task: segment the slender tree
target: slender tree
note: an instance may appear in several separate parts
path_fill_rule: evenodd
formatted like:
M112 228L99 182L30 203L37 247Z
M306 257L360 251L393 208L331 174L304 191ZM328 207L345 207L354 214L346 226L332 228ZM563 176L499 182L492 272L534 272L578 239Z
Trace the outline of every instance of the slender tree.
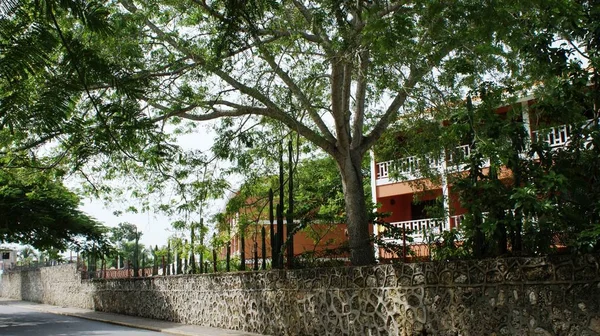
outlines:
M294 193L293 185L294 181L293 177L294 173L293 156L293 145L291 139L288 144L288 206L286 218L287 220L287 229L288 235L286 244L287 246L287 258L288 268L293 268L294 262L294 234L295 230L294 219Z

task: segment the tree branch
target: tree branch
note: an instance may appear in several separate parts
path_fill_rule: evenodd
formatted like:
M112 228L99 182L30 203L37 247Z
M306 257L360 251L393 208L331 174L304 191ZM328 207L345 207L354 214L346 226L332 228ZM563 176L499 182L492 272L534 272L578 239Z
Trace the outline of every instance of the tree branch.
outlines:
M256 88L250 87L236 80L227 72L217 67L212 65L205 59L179 44L173 37L165 33L146 17L145 23L157 36L165 41L174 48L220 78L228 84L242 93L255 99L266 106L266 108L252 108L254 112L259 111L269 111L260 115L263 115L279 121L296 131L326 151L332 153L333 144L328 140L297 120L291 117L286 113L276 104ZM120 0L120 2L129 12L136 13L137 9L133 3L129 0ZM215 113L211 119L219 118L219 113ZM197 120L210 120L206 117L201 117ZM190 115L180 115L189 118ZM161 118L161 120L168 118L168 116ZM191 118L197 118L193 114ZM250 110L241 109L246 111Z
M298 99L313 121L327 140L331 142L335 142L335 138L332 134L310 102L308 98L302 90L286 72L282 70L275 60L272 54L259 44L258 49L264 59L275 73L286 85L290 90Z
M310 42L320 43L324 43L323 39L317 35L299 31L297 32L293 32L289 30L276 30L262 29L258 29L254 31L260 36L272 36L268 38L269 42L276 40L282 37L289 37L294 35L298 35ZM227 18L221 13L220 13L207 4L205 0L191 0L195 3L202 7L209 15L223 23L227 23ZM231 54L235 54L241 51L246 50L254 46L250 44L246 46L239 49L239 50L229 54L226 56L234 56ZM248 33L250 30L239 27L241 31Z
M363 140L362 135L364 123L367 83L367 74L369 66L369 52L366 50L360 52L360 66L357 75L357 82L355 98L356 102L354 120L353 125L352 148L356 148L360 146Z
M304 18L309 27L313 27L313 33L317 36L320 41L321 46L329 56L333 56L334 54L331 44L331 42L327 36L327 34L316 27L314 20L310 11L301 1L297 0L292 0L295 6L300 12Z
M344 84L345 86L344 69L345 66L340 58L338 56L332 60L331 66L332 70L331 83L332 90L331 91L331 98L332 114L334 119L339 148L349 148L350 141L349 137L350 137L348 126L347 111L343 109L345 108L344 97Z
M350 130L349 131L350 123L350 108L351 92L352 76L354 68L353 60L344 62L343 71L342 101L342 110L344 119L344 123L345 133L347 133L348 137L351 137Z
M324 42L320 36L300 31L282 30L277 30L259 29L255 32L260 36L267 36L271 35L274 37L290 37L296 35L301 37L306 40L310 42L317 43L319 44Z
M247 115L258 115L268 117L280 121L291 129L294 130L324 150L329 153L333 153L334 148L333 144L328 141L324 138L310 129L299 121L285 114L283 115L277 111L274 111L268 108L263 108L248 106L241 106L231 110L225 110L212 107L213 112L202 115L197 115L184 112L178 115L181 117L189 120L200 121L205 121L225 117L237 117Z
M42 137L36 140L13 149L9 150L13 152L18 152L31 149L38 146L43 144L49 140L50 140L64 133L60 132L55 132ZM9 153L9 151L0 151L0 155L5 155Z
M395 117L396 117L399 110L404 104L409 95L409 91L413 89L422 76L422 71L414 69L412 69L408 78L405 82L403 88L395 97L384 114L369 134L364 138L360 148L360 153L366 152L381 136Z
M248 115L264 115L267 113L267 109L262 108L252 107L247 106L231 110L225 110L221 109L213 108L213 112L201 115L184 112L179 113L178 116L189 120L200 121L204 121L211 120L224 117L236 117Z

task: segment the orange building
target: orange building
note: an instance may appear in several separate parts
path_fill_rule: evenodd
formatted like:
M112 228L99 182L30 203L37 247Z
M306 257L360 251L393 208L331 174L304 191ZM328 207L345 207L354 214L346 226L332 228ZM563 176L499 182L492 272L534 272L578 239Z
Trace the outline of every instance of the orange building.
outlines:
M263 241L262 234L263 228L265 233L264 240L265 244L264 255L270 261L272 257L271 234L271 228L267 206L254 198L247 198L245 207L241 207L235 214L228 216L225 220L226 232L220 233L228 235L230 247L230 257L235 258L240 258L243 251L247 264L250 265L253 261L255 254L261 259L263 254ZM347 242L347 229L346 224L332 223L311 223L301 226L300 221L294 221L295 232L293 240L293 255L298 258L314 258L322 260L333 259L347 260L349 255L346 248ZM286 242L289 228L284 217L283 236ZM221 259L226 256L226 246L220 252ZM277 234L277 220L275 216L273 231Z
M423 256L429 255L422 232L433 232L446 231L460 226L461 219L466 212L460 205L457 194L452 192L452 186L448 182L451 174L459 174L466 171L466 165L453 164L451 155L442 154L435 156L442 159L428 159L425 163L440 176L439 182L435 182L423 177L419 171L419 167L423 164L417 156L410 156L378 163L372 153L371 180L373 202L380 205L379 212L390 213L389 217L385 219L389 224L400 229L407 229L412 242L407 243L416 255ZM551 148L556 149L564 146L569 143L572 126L568 125L561 125L550 127L548 121L540 117L533 107L535 101L531 96L518 100L517 104L521 105L522 114L521 121L531 139L537 139L539 134L548 134L542 141L546 141ZM424 207L432 204L437 197L441 197L445 214L443 218L428 218ZM394 259L400 257L387 251L383 248L376 248L379 260ZM470 145L458 145L457 150L467 158L471 151ZM510 181L510 171L503 169L499 178ZM497 109L497 113L502 114L510 110L512 106L505 106ZM374 229L381 236L386 229L380 226ZM489 161L482 164L484 174L489 165ZM398 173L402 178L392 178L392 171ZM404 241L390 239L391 242L402 245ZM420 202L415 202L417 194Z

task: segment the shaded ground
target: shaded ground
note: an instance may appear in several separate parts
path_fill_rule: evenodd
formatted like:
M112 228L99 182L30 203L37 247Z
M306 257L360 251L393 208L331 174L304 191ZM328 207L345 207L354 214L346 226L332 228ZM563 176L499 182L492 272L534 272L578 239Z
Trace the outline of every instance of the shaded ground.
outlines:
M64 336L87 335L102 336L115 335L138 336L150 336L167 335L169 334L131 328L78 318L41 312L0 302L0 335L7 336L31 336L35 335L46 336Z

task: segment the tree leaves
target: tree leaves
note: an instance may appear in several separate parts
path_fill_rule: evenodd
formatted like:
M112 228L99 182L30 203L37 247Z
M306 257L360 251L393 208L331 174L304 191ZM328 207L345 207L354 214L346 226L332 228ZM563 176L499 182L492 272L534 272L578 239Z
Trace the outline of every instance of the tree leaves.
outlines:
M94 219L78 210L79 198L62 185L59 179L53 176L51 171L39 172L34 170L21 168L8 171L4 169L0 170L0 231L0 241L27 244L42 250L53 248L64 250L68 248L75 249L81 249L90 243L105 245L103 234L107 230Z

